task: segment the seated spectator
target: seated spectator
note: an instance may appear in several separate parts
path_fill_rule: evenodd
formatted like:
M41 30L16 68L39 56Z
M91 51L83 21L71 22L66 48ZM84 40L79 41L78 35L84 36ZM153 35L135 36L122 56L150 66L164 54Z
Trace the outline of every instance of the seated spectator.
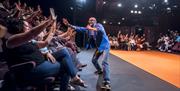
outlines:
M180 36L176 36L178 37L176 38L174 47L171 49L178 52L180 52Z
M9 17L7 22L6 25L8 32L6 33L10 34L3 43L4 46L3 51L4 51L6 55L5 59L7 62L8 66L10 66L21 63L31 61L35 61L37 65L30 73L29 71L29 79L36 79L51 76L57 76L61 77L61 91L65 91L67 90L68 80L70 76L72 80L72 81L75 85L79 85L85 87L84 81L83 81L78 77L76 69L70 56L67 50L62 49L62 50L57 53L58 55L56 58L56 60L45 60L45 58L39 50L39 48L43 48L43 46L39 46L39 44L33 43L32 40L33 39L45 29L50 26L51 26L53 31L55 30L54 26L53 26L56 20L56 17L51 14L51 18L41 21L41 23L34 27L29 27L28 23L31 23L35 15L39 14L41 12L39 8L37 11L29 16L25 16L22 21L18 18L21 17L21 13L20 16L12 16L16 18L13 18ZM51 37L55 34L51 33L48 36L48 38ZM19 7L18 4L17 7Z
M178 51L178 42L175 41L177 37L177 36L180 34L176 31L167 30L169 31L167 33L163 35L161 33L161 35L157 42L157 46L160 51L165 52L172 52L174 50L175 52L177 48Z
M119 46L118 40L114 35L111 39L110 37L110 42L111 48L113 48L117 49Z
M135 46L136 48L136 43L134 38L132 36L129 40L129 45L128 50L136 50L136 49Z

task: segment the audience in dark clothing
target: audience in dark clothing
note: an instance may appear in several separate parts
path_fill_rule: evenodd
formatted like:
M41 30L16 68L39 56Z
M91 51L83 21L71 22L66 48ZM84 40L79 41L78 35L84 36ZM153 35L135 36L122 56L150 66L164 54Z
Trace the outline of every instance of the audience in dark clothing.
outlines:
M7 1L5 0L1 6L0 8L0 12L4 12L0 14L0 35L0 53L4 55L4 56L3 60L7 62L8 67L19 64L27 62L33 61L36 63L36 67L32 69L32 70L28 72L29 78L27 79L38 80L36 79L52 76L54 76L58 78L61 78L59 82L60 82L60 91L67 91L70 82L75 85L78 85L83 87L87 87L87 86L83 80L81 80L77 73L80 68L87 66L80 63L77 57L78 49L74 41L75 34L76 33L71 30L73 29L68 29L67 32L62 32L60 29L60 24L56 21L57 16L55 14L53 9L51 7L50 10L51 16L48 18L42 15L42 11L39 5L36 11L24 4L23 5L19 2L18 2L14 4L15 8L7 7L8 6L8 0ZM9 90L5 89L5 88L1 90L7 91ZM5 13L8 15L4 16L4 14Z

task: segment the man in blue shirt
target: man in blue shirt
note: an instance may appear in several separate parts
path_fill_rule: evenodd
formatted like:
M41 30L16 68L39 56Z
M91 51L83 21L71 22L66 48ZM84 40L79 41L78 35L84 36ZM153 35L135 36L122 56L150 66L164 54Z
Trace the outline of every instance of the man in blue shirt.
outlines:
M86 45L87 50L91 48L94 48L95 46L95 36L96 32L94 31L88 31L87 35L88 33L88 41Z
M92 17L90 17L88 23L89 23L86 27L82 27L74 26L70 24L69 23L66 19L63 19L63 23L67 26L72 28L76 30L74 31L80 32L95 31L97 33L96 36L96 42L95 40L96 48L97 48L93 56L92 61L92 62L97 70L95 73L98 74L103 74L104 80L104 87L108 88L109 90L110 86L110 67L108 61L109 57L109 53L110 47L108 36L107 36L104 28L102 24L98 23L97 24L96 18ZM98 60L101 55L103 56L102 67L104 68L101 68L98 62Z

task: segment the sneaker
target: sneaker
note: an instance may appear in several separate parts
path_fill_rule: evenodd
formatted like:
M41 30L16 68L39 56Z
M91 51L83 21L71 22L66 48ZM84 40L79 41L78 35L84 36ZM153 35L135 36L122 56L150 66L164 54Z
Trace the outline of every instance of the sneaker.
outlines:
M103 85L101 88L105 89L109 89L110 91L111 88L110 81L105 81L104 80Z
M110 84L110 81L103 81L103 84L106 85Z
M87 85L86 85L84 81L80 79L76 79L78 80L71 80L70 83L71 84L79 86L86 88L89 86Z
M60 91L60 88L58 87L56 87L52 90L55 91Z
M75 91L76 90L72 85L68 84L67 91ZM60 86L55 86L57 87L54 87L53 91L60 91Z

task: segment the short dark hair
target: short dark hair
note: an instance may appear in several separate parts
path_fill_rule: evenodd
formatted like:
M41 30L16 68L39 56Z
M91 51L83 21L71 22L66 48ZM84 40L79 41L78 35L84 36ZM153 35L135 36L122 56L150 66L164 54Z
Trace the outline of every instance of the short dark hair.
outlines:
M14 18L9 18L7 22L7 28L9 33L12 34L16 34L24 32L23 31L24 24L23 20L18 19Z

